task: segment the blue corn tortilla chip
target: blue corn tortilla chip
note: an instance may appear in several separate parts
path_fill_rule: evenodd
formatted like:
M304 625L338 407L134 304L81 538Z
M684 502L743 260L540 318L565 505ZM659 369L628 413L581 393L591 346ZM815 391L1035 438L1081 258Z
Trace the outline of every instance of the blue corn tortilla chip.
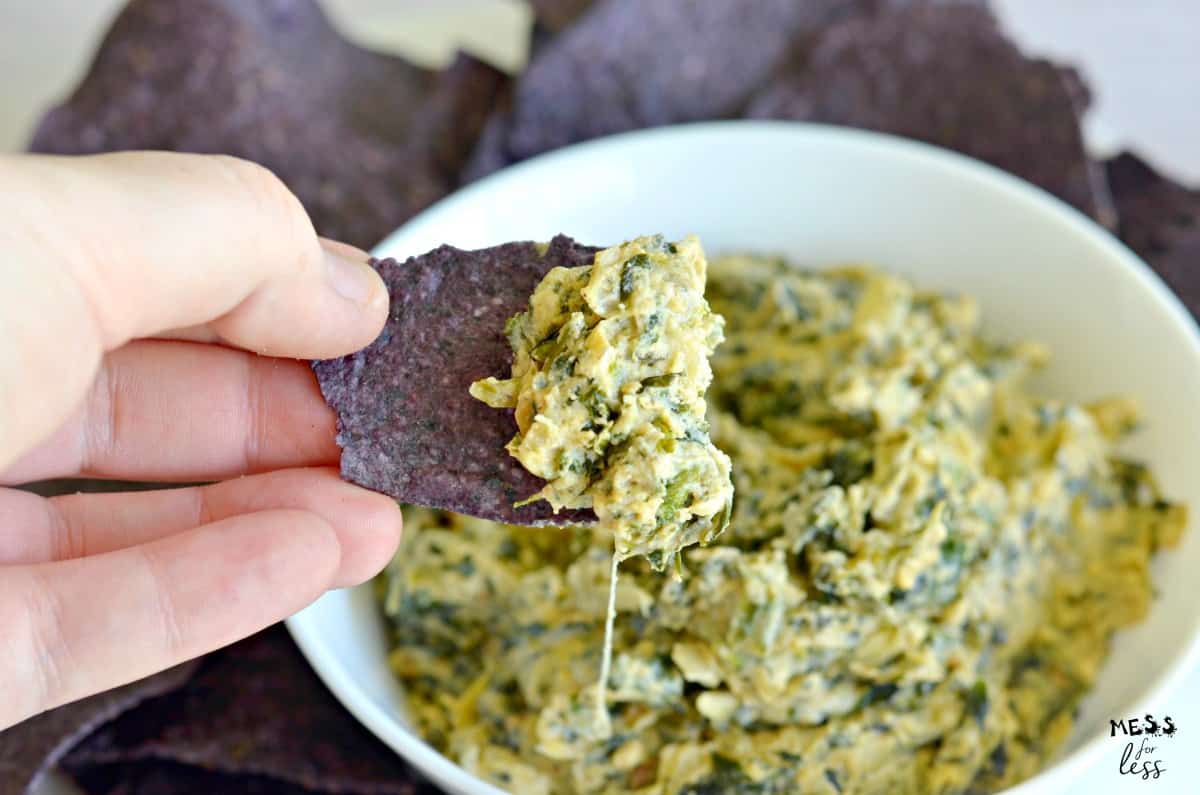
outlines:
M875 15L861 15L830 27L803 60L781 73L752 100L747 112L749 117L824 122L887 132L932 143L976 157L1035 183L1109 226L1114 220L1101 169L1087 156L1079 119L1088 102L1087 90L1076 72L1040 59L1027 58L1001 32L993 16L980 5L915 3L891 6Z
M572 143L624 131L676 123L738 116L750 95L810 36L833 20L875 7L880 0L653 0L599 0L563 32L544 43L514 87L510 108L492 118L465 174L467 180L478 178L507 164ZM576 3L542 3L542 15L554 9L563 12L560 21L571 20Z
M403 262L388 259L373 263L390 289L391 309L385 329L369 347L347 357L313 363L324 397L337 415L342 476L352 482L392 496L400 501L527 525L595 520L590 511L563 511L556 514L544 500L516 509L513 504L539 491L545 483L528 472L503 447L516 431L515 420L469 396L469 385L479 378L509 372L513 355L503 332L508 318L525 309L536 284L554 266L574 267L592 262L595 249L581 246L565 236L555 237L543 254L533 242L518 242L470 252L446 246Z
M509 106L489 118L464 176L470 181L529 156L592 137L655 125L739 116L845 124L910 137L967 153L1032 181L1111 228L1116 219L1102 169L1086 153L1079 121L1091 98L1077 73L1044 60L1027 58L1003 35L983 1L862 0L846 3L715 2L702 4L670 0L647 6L632 0L599 0L567 29L544 44L514 88ZM542 14L552 21L563 8L548 0Z
M288 787L356 795L408 795L433 791L392 751L367 731L324 687L280 625L209 656L187 685L126 713L89 736L62 759L63 768L85 781L102 781L106 768L136 764L146 771L164 763L177 774L187 766L222 776L249 776L273 782L283 791ZM159 769L152 779L169 782L172 778ZM173 791L153 788L126 790L131 793ZM193 772L181 777L181 782L195 779Z
M1122 241L1147 261L1151 266L1179 296L1194 315L1200 319L1200 190L1189 189L1163 176L1134 154L1124 153L1105 162L1105 167L1119 219L1118 233Z
M269 167L288 184L308 210L319 233L366 247L373 245L407 218L452 190L485 120L508 79L501 72L464 55L442 73L429 72L398 59L358 48L336 34L313 0L249 2L238 0L133 0L115 20L82 83L62 106L52 109L40 123L30 147L34 152L75 154L134 149L154 149L237 155Z
M0 793L16 795L33 791L47 770L52 767L80 741L98 727L131 710L146 700L180 687L195 671L197 664L192 661L136 682L42 713L8 729L0 731Z

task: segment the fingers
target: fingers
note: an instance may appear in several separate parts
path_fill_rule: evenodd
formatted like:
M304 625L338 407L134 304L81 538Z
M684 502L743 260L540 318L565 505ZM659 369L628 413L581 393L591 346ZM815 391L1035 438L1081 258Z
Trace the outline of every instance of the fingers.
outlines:
M334 465L340 459L335 440L335 417L321 396L314 375L306 363L262 357L243 351L184 342L138 341L107 355L86 398L63 427L7 470L0 470L0 483L14 484L43 479L79 475L133 480L182 481L215 480L289 467Z
M134 680L240 639L304 607L333 584L340 562L337 535L326 519L302 510L272 510L225 519L139 547L72 561L6 569L0 581L0 623L6 641L0 645L0 681L23 684L7 689L0 703L0 728L46 709Z
M397 504L390 498L343 482L333 469L295 469L228 481L210 486L129 493L80 494L45 499L26 492L0 490L0 566L41 563L98 555L155 541L200 526L246 514L289 509L303 510L321 517L334 530L340 551L340 563L331 580L335 588L358 584L377 574L391 558L399 541L402 520Z
M48 433L81 397L102 354L132 339L170 329L203 326L232 345L275 356L322 358L343 355L368 343L380 331L386 315L386 290L361 251L339 244L321 243L296 198L264 169L234 158L161 153L128 153L87 157L0 157L0 250L5 251L5 290L0 292L0 416L23 418L0 428L0 468Z
M45 709L127 682L247 636L305 606L327 589L359 583L376 574L393 554L401 528L400 510L392 499L344 483L332 469L285 471L198 488L128 494L74 495L46 500L19 491L0 494L0 536L0 671L0 681L35 683L0 701L0 729Z

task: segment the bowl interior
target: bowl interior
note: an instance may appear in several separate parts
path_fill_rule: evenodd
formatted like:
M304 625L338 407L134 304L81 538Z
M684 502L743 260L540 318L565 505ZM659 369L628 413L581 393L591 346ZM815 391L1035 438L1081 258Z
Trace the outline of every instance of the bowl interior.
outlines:
M958 155L886 136L810 125L730 122L640 132L577 146L510 168L439 203L381 242L375 254L403 258L447 243L470 249L518 239L546 240L562 231L588 243L605 245L644 233L699 234L709 255L736 250L775 252L811 267L865 261L906 275L923 286L971 293L980 300L987 333L1001 339L1037 338L1050 346L1055 360L1035 388L1061 398L1088 399L1118 392L1141 400L1146 424L1126 449L1152 464L1167 494L1200 509L1200 337L1190 316L1155 276L1119 243L1074 211L1026 183ZM1200 652L1200 609L1189 586L1189 573L1200 568L1200 535L1194 518L1181 548L1158 559L1154 573L1160 596L1146 622L1119 635L1098 685L1086 702L1060 762L1012 792L1064 792L1068 781L1096 756L1111 717L1142 712L1195 664ZM406 729L402 694L388 673L379 614L367 587L327 595L288 622L303 651L332 690L367 726L436 781L455 793L497 793L438 755Z

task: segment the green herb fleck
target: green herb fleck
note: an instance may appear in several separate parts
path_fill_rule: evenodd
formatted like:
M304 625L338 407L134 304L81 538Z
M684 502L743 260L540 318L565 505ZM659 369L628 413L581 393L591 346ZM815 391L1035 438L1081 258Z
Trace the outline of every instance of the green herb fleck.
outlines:
M628 260L623 267L620 283L620 297L624 299L629 297L634 291L636 284L636 278L638 271L648 270L651 266L651 259L646 254L638 254Z
M697 473L693 470L686 470L675 475L667 484L664 497L656 515L656 522L661 526L675 521L679 512L687 503L691 496L690 488L697 481Z
M984 681L978 680L967 692L964 698L964 704L966 713L971 716L981 725L987 717L989 706L989 699L987 686Z
M650 377L641 380L644 388L664 388L668 387L675 381L679 374L677 373L669 373Z

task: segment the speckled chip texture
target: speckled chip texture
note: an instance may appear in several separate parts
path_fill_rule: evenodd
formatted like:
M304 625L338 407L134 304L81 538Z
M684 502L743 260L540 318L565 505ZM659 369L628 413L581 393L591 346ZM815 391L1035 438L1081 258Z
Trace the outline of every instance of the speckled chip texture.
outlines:
M85 78L68 100L43 118L30 147L35 152L73 154L135 149L153 149L234 155L260 163L279 175L303 202L320 234L367 247L375 244L407 218L453 189L462 165L507 78L493 68L465 56L438 74L398 59L360 49L336 34L313 0L133 0L114 22Z
M1078 119L1087 103L1087 92L1077 73L1044 60L1027 58L1002 34L994 17L981 5L917 3L891 7L875 15L861 15L831 27L801 65L783 72L753 100L746 114L752 117L822 122L865 128L922 140L976 157L1038 184L1093 217L1111 223L1100 173L1087 156Z
M1179 296L1194 315L1200 318L1200 190L1191 190L1160 175L1147 163L1130 153L1123 153L1105 163L1106 170L1120 218L1119 235L1126 244L1146 260Z
M533 495L546 485L507 453L504 446L517 430L511 414L502 414L473 399L468 392L471 382L508 369L512 355L503 331L509 318L524 309L537 283L553 266L573 267L590 263L596 251L559 235L546 248L531 242L510 243L473 252L445 246L406 261L384 260L373 263L388 284L392 310L382 334L366 349L345 358L313 363L323 394L337 414L342 474L347 480L390 495L405 503L444 508L462 513L526 525L591 521L591 512L562 511L556 514L544 501L517 509L512 504Z

